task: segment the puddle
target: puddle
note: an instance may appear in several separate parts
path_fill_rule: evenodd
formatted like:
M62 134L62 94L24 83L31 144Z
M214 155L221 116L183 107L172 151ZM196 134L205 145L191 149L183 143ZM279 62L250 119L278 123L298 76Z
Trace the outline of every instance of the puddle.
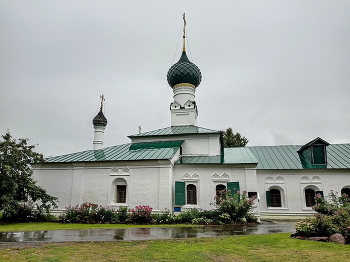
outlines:
M70 230L31 231L19 232L0 232L0 242L41 242L39 241L52 242L79 241L112 241L135 240L169 239L188 238L211 237L239 235L270 234L284 232L294 232L294 222L286 222L274 223L266 222L260 225L238 226L215 226L193 227L164 227L142 228L105 229Z

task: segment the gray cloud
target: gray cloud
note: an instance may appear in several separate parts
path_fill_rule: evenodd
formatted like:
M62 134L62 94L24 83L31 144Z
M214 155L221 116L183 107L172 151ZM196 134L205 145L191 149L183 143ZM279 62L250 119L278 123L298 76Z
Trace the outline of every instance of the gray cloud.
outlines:
M32 143L39 143L37 150L47 155L56 155L91 149L93 136L92 119L97 112L99 95L103 93L106 98L105 113L109 121L105 134L105 146L129 142L127 135L137 133L139 124L144 131L170 126L169 104L172 100L172 91L166 81L166 74L173 61L175 50L180 40L182 23L181 14L186 11L190 57L202 70L203 80L197 90L196 98L199 109L198 125L214 129L224 129L230 126L250 140L250 145L303 144L318 136L331 143L349 142L350 112L349 68L350 62L350 3L346 1L207 1L1 1L0 6L0 29L2 33L0 44L0 130L3 135L8 128L14 137L29 137ZM180 53L178 48L174 63L178 60Z

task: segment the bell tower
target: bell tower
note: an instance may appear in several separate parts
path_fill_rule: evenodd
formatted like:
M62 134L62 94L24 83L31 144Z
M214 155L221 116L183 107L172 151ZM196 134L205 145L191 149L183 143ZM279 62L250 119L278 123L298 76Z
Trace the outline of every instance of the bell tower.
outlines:
M173 90L173 94L174 102L170 103L171 119L171 126L197 125L197 121L198 111L197 106L195 100L195 92L197 87L200 83L202 78L200 70L197 66L188 59L186 52L186 31L185 29L186 25L185 12L183 15L184 26L183 24L183 43L182 54L178 62L172 65L168 72L167 77L168 83Z

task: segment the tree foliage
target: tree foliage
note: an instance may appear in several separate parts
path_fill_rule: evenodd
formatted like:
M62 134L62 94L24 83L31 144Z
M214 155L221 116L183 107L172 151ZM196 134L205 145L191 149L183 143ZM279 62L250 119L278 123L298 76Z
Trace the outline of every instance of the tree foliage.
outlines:
M47 194L46 190L37 185L35 180L32 177L32 172L31 163L37 163L44 162L43 155L33 151L35 145L28 145L28 139L13 139L9 132L7 132L0 141L0 211L2 212L3 218L8 219L13 221L18 220L26 221L33 220L39 216L47 214L51 208L56 207L57 198Z
M230 127L225 130L227 131L222 131L223 133L223 143L225 148L239 147L243 147L246 146L249 141L246 137L242 137L240 133L233 133L232 128Z

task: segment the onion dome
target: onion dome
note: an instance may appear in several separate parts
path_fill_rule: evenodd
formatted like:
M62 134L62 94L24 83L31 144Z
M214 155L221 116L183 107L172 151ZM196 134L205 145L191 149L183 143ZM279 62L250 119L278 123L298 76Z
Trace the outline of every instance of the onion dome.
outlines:
M172 88L178 84L180 84L184 83L192 85L196 87L200 84L202 77L200 70L194 63L190 62L186 54L186 50L183 50L182 54L179 61L173 65L172 65L167 74L167 80L169 84Z
M107 124L107 120L102 111L102 106L100 110L98 113L94 118L93 121L93 125L96 126L106 126Z

